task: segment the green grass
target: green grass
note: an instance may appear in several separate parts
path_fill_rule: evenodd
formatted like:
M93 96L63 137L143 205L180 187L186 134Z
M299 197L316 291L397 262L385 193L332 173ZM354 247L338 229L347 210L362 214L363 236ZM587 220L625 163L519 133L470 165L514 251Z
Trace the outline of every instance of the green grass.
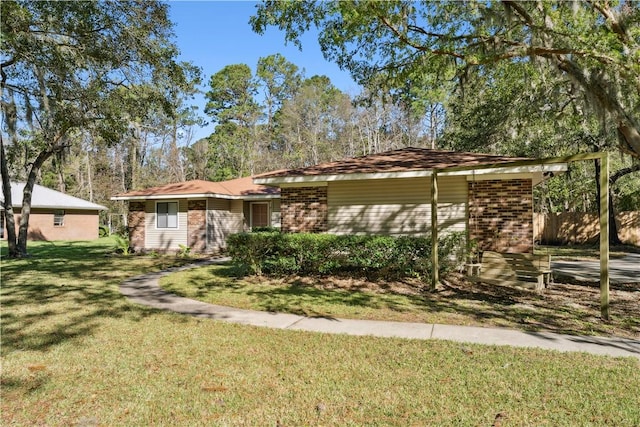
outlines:
M171 257L109 257L108 241L81 243L44 243L31 245L32 259L1 260L2 345L1 408L0 424L4 426L42 425L55 426L79 425L124 426L159 425L407 425L491 425L500 413L503 426L617 425L634 427L640 423L640 409L635 391L640 388L640 362L633 358L610 358L581 354L458 344L441 341L420 341L343 336L265 329L192 318L149 309L129 303L118 293L118 284L125 278L185 261Z
M606 323L599 318L599 289L583 286L555 284L543 293L465 282L453 276L440 291L435 293L424 292L414 289L414 294L406 294L385 290L390 284L383 282L350 281L321 278L290 278L278 279L266 277L238 278L232 265L212 265L171 274L160 279L161 287L178 295L215 304L253 310L290 313L312 317L340 318L505 327L535 331L545 330L560 333L594 335L615 335L636 338L640 335L640 304L628 294L624 301L616 289L612 291L612 319Z

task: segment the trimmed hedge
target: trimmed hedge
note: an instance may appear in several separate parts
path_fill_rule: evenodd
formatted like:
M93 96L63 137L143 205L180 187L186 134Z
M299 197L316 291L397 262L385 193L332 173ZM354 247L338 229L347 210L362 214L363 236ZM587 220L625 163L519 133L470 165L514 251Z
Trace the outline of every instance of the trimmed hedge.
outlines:
M234 234L228 238L228 252L234 262L243 272L251 274L284 275L298 274L303 275L328 275L348 272L357 275L371 278L382 277L388 278L419 277L426 281L431 279L431 239L426 237L406 237L316 234L302 233L253 232ZM464 258L465 239L463 233L453 233L445 235L439 242L440 273L445 274L455 268Z

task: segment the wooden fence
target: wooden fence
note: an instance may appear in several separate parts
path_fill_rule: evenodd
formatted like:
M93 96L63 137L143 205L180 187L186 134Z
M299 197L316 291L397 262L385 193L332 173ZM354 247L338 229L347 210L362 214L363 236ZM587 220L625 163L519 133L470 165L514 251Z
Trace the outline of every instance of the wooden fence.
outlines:
M599 238L599 218L597 214L570 212L564 213L546 214L534 213L534 236L535 240L544 244L573 244L596 243ZM616 222L620 239L623 243L640 246L640 211L629 211L616 214Z

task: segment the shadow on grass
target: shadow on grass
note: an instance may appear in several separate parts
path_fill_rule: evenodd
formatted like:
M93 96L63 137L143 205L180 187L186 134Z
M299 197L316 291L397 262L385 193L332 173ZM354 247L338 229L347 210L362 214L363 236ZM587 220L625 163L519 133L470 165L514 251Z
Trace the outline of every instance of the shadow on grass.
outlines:
M119 318L126 317L133 320L139 320L157 311L131 304L125 300L118 290L118 284L128 277L143 273L148 269L161 268L171 265L176 259L154 260L130 257L114 257L108 241L99 240L91 242L46 242L30 243L30 257L21 259L2 259L2 286L0 290L1 313L2 355L20 350L44 351L55 345L71 340L76 340L89 335L108 318Z
M355 313L367 311L368 318L384 319L371 312L380 310L379 316L394 312L393 320L420 321L443 323L454 321L470 324L489 325L512 327L529 331L550 331L567 334L610 334L613 327L631 337L640 334L640 307L634 307L631 301L622 302L612 299L612 312L617 319L607 322L599 318L599 290L590 286L570 287L558 284L541 293L509 287L466 282L461 276L450 276L438 292L433 293L417 291L412 294L400 294L392 292L388 283L381 281L375 285L385 292L374 292L363 290L367 286L328 289L315 285L326 279L316 278L309 282L294 278L277 280L252 278L252 284L236 279L238 273L230 266L193 272L188 281L188 294L182 293L186 297L212 301L218 292L237 294L240 302L245 295L251 302L251 308L264 311L289 313L311 317L341 317L346 310L339 311L333 309L340 306L353 308Z

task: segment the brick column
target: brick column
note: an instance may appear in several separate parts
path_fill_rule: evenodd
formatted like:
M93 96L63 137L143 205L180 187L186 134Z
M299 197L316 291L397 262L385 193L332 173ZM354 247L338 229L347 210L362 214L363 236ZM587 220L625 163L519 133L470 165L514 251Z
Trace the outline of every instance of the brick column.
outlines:
M206 239L207 235L206 230L206 200L188 200L188 209L187 220L188 226L187 245L195 252L203 252L206 248Z
M130 201L128 209L128 228L130 245L136 252L145 249L145 202Z
M281 188L281 223L283 232L311 232L313 233L326 232L328 228L327 187L313 187Z
M468 182L469 208L469 230L470 238L477 241L479 249L501 252L518 253L533 252L533 204L532 179L512 179L510 180L487 180Z

